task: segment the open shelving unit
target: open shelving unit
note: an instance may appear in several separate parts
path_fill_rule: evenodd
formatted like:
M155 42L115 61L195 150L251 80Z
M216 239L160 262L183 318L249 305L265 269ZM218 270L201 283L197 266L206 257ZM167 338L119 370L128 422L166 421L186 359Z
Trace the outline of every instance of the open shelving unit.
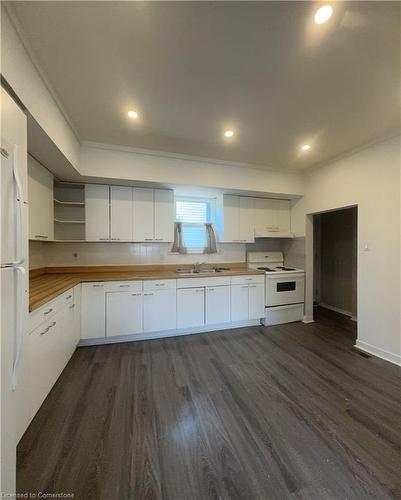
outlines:
M54 240L59 241L85 241L85 193L83 184L55 181L54 186Z

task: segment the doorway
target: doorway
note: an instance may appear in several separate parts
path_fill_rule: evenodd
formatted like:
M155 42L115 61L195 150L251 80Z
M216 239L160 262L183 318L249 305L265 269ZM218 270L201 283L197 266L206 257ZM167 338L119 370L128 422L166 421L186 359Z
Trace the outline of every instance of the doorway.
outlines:
M314 262L313 285L313 298L315 306L346 316L355 321L357 320L357 207L351 207L313 215Z

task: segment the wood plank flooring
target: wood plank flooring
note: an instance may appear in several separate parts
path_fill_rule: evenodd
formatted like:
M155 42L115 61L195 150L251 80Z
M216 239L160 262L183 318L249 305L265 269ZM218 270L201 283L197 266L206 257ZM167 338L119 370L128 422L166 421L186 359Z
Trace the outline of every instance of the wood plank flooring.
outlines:
M78 349L19 444L17 482L19 492L73 493L76 500L178 500L387 499L401 498L399 486L401 468L400 441L400 369L375 357L363 357L352 349L355 337L354 323L333 313L320 311L317 323L306 325L299 323L266 328L256 327L165 339Z

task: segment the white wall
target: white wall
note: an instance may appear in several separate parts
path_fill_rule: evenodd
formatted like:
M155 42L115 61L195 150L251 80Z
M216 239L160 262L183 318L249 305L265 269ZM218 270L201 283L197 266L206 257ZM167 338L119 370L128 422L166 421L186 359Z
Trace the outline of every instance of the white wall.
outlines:
M1 72L31 114L38 123L75 168L79 165L80 144L71 128L64 117L36 68L33 64L4 6L1 6Z
M294 173L239 167L241 166L224 165L220 162L200 161L170 156L137 153L127 148L123 148L102 146L84 145L81 150L81 158L80 171L82 175L87 176L100 177L104 179L119 179L137 181L154 182L169 185L203 186L211 188L240 190L256 192L274 193L297 196L301 196L304 190L303 175Z
M293 203L292 214L292 229L299 236L306 235L306 255L307 289L306 317L313 315L313 247L311 243L313 236L310 220L306 215L344 207L358 205L358 346L400 364L400 176L400 138L395 138L368 148L353 155L334 162L306 174L305 179L305 197Z

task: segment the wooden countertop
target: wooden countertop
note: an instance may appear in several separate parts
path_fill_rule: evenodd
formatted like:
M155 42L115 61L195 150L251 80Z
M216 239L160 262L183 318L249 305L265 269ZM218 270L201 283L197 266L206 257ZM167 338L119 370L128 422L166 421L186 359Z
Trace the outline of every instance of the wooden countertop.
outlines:
M239 264L237 263L229 264L214 264L213 267L224 267L229 269L228 271L204 273L200 274L182 275L176 273L177 268L184 269L193 267L188 265L182 266L174 266L170 265L162 266L115 266L93 267L44 268L30 272L29 295L29 311L33 311L67 290L82 282L105 281L138 280L171 279L176 279L229 276L242 275L253 275L264 274L263 271L248 268L244 263ZM205 267L212 268L210 265Z

